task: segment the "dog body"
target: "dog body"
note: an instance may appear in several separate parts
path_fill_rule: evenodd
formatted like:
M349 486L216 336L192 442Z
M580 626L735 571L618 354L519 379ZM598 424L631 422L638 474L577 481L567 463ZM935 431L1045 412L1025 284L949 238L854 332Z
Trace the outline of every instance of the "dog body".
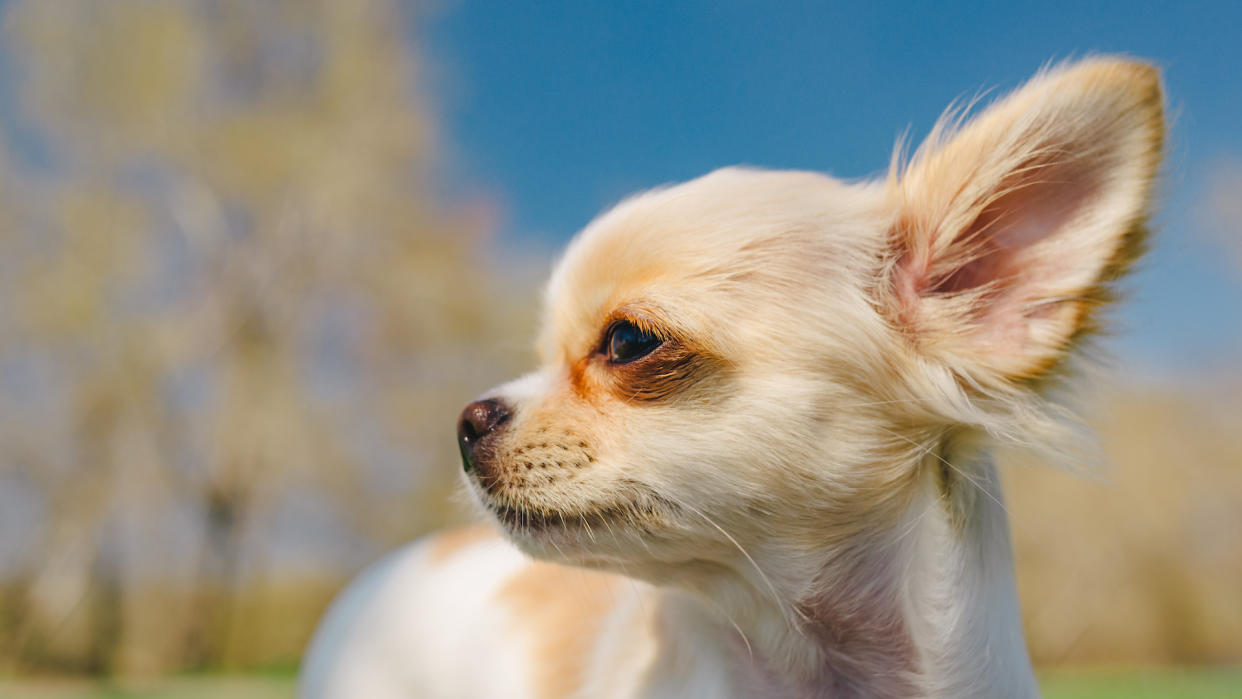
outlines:
M333 606L309 653L301 687L305 697L487 696L492 697L1023 697L1037 694L1024 645L999 480L986 449L993 440L1040 441L1059 424L1043 394L1140 246L1163 133L1158 75L1146 65L1098 58L1046 73L958 129L947 119L908 162L896 161L887 180L850 184L812 173L728 169L628 200L596 220L572 242L549 283L538 371L493 391L465 409L459 427L467 484L494 524L521 553L485 532L447 534L418 543L363 577Z

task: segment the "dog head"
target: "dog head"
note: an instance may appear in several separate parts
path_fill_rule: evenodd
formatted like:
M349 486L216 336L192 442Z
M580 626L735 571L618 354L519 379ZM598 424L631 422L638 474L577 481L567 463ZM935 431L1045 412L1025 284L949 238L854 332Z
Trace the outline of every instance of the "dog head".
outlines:
M784 559L775 569L805 578L797 563L811 551L857 539L898 521L937 445L960 434L1016 431L1038 405L1040 387L1093 324L1094 312L1139 248L1162 140L1161 94L1155 70L1133 62L1097 59L1047 72L959 128L948 118L908 162L895 164L887 180L849 184L818 174L731 169L629 199L595 220L571 243L548 285L538 370L469 405L458 424L467 484L521 548L538 557L617 570L660 582L737 567L743 550Z

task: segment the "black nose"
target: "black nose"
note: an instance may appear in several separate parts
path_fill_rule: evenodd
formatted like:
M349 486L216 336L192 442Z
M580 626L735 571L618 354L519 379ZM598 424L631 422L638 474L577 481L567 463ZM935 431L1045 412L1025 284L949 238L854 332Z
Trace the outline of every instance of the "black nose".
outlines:
M483 441L510 417L510 413L504 404L494 399L471 402L462 412L458 422L458 440L463 462L463 468L467 473L475 469L475 453L479 444Z

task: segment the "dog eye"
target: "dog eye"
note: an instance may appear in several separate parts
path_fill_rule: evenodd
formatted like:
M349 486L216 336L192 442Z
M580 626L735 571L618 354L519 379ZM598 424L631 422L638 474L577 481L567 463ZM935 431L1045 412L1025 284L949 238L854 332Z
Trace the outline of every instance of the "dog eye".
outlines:
M614 364L626 364L647 355L661 344L663 340L641 329L629 321L619 321L610 328L605 344L608 360Z

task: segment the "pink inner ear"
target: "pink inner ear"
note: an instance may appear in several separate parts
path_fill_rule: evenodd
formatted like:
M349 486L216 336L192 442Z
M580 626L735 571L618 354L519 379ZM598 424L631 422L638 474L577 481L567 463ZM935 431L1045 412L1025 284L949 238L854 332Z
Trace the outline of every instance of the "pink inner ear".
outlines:
M1101 182L1095 169L1080 159L1075 161L1028 165L1019 169L1024 175L1010 178L1002 185L1000 194L987 204L972 224L955 238L945 266L935 265L940 273L929 285L930 292L953 293L991 287L986 295L990 300L982 310L987 316L997 309L992 306L1007 296L1018 296L1007 300L1018 304L999 303L1010 311L1018 311L1038 293L1038 282L1079 261L1058 255L1056 246L1038 246L1065 229L1067 223L1081 213L1085 204L1098 194Z
M1026 352L1031 340L1031 321L1054 313L1061 280L1080 276L1074 267L1092 262L1083 258L1082 240L1066 235L1079 217L1100 195L1104 185L1105 163L1081 156L1070 159L1028 163L1013 170L1018 173L1002 180L973 222L963 230L940 232L953 237L952 242L933 255L930 248L908 248L898 268L896 291L903 320L916 320L921 299L967 293L977 294L960 318L975 345L995 354L1016 357Z

